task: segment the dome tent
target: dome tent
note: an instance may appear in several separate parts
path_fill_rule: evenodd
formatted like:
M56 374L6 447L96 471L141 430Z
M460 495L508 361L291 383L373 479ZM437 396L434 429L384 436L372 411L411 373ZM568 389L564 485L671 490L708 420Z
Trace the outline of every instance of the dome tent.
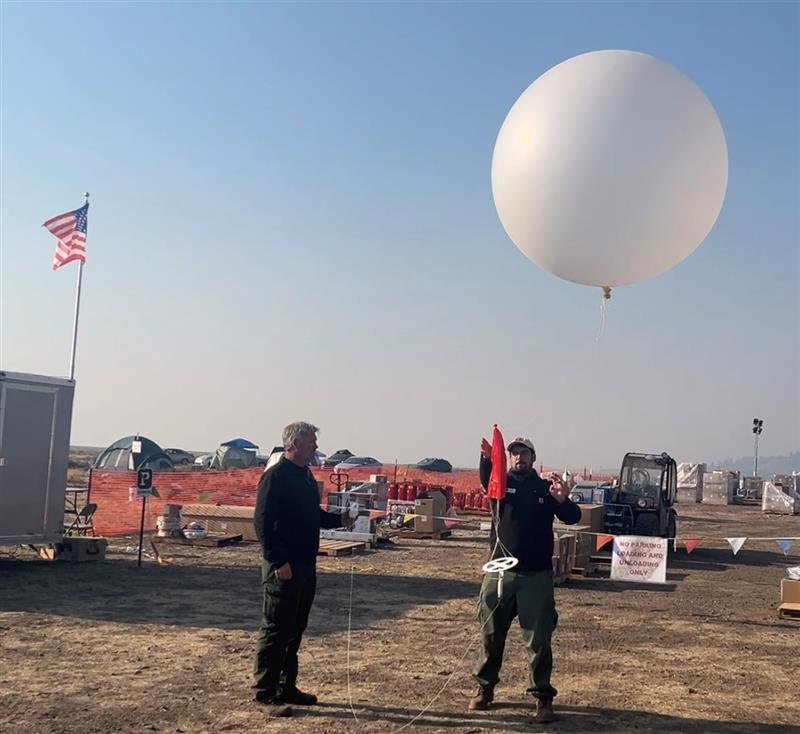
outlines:
M126 471L147 468L161 471L174 469L173 462L160 446L150 439L139 435L123 437L111 444L97 456L92 467L98 469ZM138 442L140 451L133 454L134 442Z
M249 468L258 466L257 445L243 438L237 438L220 444L210 465L210 469L220 469L225 470L230 469Z

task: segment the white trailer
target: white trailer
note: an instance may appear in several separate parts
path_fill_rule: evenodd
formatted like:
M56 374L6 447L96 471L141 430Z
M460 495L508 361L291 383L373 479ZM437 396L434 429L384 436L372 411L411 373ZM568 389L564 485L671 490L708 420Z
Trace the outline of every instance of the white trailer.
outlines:
M69 453L74 381L24 373L0 372L0 545L39 544L60 541L63 535L65 496Z

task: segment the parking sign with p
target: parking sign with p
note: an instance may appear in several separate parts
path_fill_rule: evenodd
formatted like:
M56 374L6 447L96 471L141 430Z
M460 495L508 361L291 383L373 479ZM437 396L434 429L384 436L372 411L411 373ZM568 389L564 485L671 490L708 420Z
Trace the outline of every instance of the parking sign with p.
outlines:
M145 468L137 470L137 492L138 496L146 496L152 494L152 481L153 473L152 469Z

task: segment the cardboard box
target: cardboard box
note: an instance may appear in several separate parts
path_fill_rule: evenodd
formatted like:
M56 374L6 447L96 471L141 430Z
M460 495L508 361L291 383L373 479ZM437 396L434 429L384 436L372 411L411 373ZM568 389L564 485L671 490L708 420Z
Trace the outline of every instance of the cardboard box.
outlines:
M565 576L570 574L575 564L576 542L576 536L573 534L558 532L554 532L554 540L553 571L555 576Z
M589 525L574 525L568 526L571 533L575 534L575 551L573 564L573 568L586 568L590 563L590 557L595 551L596 539L594 535L588 534L592 531Z
M678 487L676 495L676 503L696 503L700 501L702 489L699 487L686 488Z
M105 556L107 544L107 539L100 537L89 537L79 536L77 537L65 537L60 544L61 548L57 558L59 560L74 563L105 560Z
M604 526L604 510L603 505L583 505L581 508L581 515L580 524L589 526L591 532L603 532Z
M193 521L200 522L208 532L241 535L243 540L253 542L258 540L254 524L254 507L242 506L195 504L193 505L184 505L182 511L183 522L187 523Z
M800 580L796 580L785 578L781 579L781 602L791 604L800 604Z
M441 492L433 491L424 493L430 496L424 498L416 499L414 503L414 514L418 516L414 518L414 532L431 533L442 532L445 528L443 517L446 513L446 498Z
M604 524L603 516L604 512L603 505L583 505L579 505L581 512L581 517L578 523L583 526L588 526L591 532L603 532ZM574 525L566 525L555 518L554 523L554 528L563 531L574 528Z

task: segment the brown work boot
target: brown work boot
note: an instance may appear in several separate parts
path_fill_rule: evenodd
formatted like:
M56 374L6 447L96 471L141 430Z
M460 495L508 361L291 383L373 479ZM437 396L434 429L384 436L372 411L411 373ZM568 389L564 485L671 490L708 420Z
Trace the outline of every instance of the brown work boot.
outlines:
M288 717L292 716L292 710L291 706L283 702L275 695L256 694L255 700L263 709L268 717Z
M537 703L537 710L535 720L538 723L552 723L556 718L553 707L552 699L539 699Z
M495 684L486 685L480 684L476 693L471 699L468 706L469 710L487 710L492 702L493 699Z

